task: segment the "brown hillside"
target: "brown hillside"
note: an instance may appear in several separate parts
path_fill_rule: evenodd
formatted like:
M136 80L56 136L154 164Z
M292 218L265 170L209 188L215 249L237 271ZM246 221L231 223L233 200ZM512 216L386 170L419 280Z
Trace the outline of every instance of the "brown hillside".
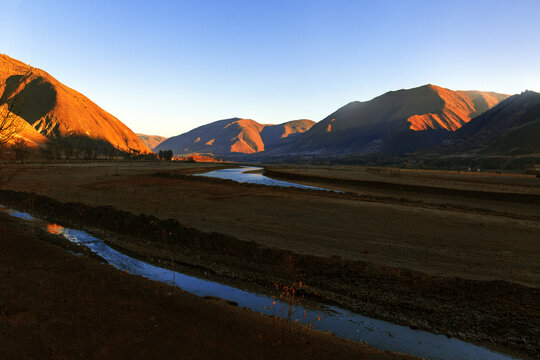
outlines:
M499 102L508 97L507 95L488 92L472 91L454 91L429 84L420 87L389 92L365 102L352 102L339 109L315 125L295 142L280 151L319 154L391 152L405 152L431 146L441 141L448 133L457 130L476 116L488 110Z
M526 163L538 163L540 159L540 94L532 91L526 91L509 98L488 111L475 118L455 132L440 146L415 154L419 158L437 166L461 166L466 168L472 165L483 168L518 168L522 169Z
M37 69L4 55L0 55L0 105L15 103L11 111L23 119L42 135L51 138L73 135L107 142L124 151L134 150L143 153L151 152L128 127L80 93L62 84L43 70Z
M428 85L431 90L438 95L443 102L442 108L437 112L411 116L406 120L411 123L410 129L418 131L433 129L444 129L450 131L455 131L476 116L488 110L509 96L491 92L471 91L454 91L433 85Z
M238 130L238 134L231 139L230 152L243 153L252 153L262 151L264 151L264 144L260 136L260 134L264 126L250 119L241 119L226 125L224 128L232 127ZM209 140L209 142L215 142L213 140Z
M167 139L167 137L160 136L156 135L148 135L136 133L137 137L151 150L155 149L158 145Z
M309 130L315 123L310 120L296 120L277 125L264 125L250 119L233 118L218 121L199 127L188 132L168 139L157 146L155 150L173 150L175 155L185 155L197 153L202 154L212 154L220 156L226 156L232 154L251 154L263 152L277 147L284 143L289 141L297 135Z

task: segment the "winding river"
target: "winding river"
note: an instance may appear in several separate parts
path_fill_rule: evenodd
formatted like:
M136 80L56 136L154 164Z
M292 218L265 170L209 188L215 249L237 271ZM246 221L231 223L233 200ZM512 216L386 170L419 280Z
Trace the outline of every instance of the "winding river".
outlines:
M457 339L417 330L370 318L333 306L319 304L315 307L298 306L292 318L306 324L313 323L316 328L325 331L331 331L339 337L366 342L376 348L415 355L432 359L459 360L457 359L493 360L516 359ZM214 296L235 302L241 307L246 307L263 314L280 316L287 313L287 304L277 302L274 307L272 297L247 291L219 283L198 278L155 266L126 255L108 246L101 240L83 231L67 228L52 224L22 212L0 207L0 211L47 230L81 246L86 247L119 270L172 285L199 296Z
M223 169L192 175L196 176L210 177L231 180L242 183L247 183L271 186L289 187L293 187L307 189L311 189L329 191L335 191L329 189L311 186L290 182L277 180L266 176L262 174L263 167L253 167L243 166L238 168Z

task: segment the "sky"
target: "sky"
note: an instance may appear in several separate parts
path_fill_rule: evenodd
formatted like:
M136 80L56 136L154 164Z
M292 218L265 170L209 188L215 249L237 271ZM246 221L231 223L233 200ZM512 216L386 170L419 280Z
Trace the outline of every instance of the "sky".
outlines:
M318 121L352 100L366 101L388 91L415 87L430 83L455 90L483 90L514 94L526 90L540 91L540 1L508 0L427 1L295 0L214 0L170 1L114 0L0 0L3 17L0 23L0 52L46 71L66 85L82 93L137 132L167 136L177 135L209 122L234 117L250 118L262 123L277 123L304 118Z

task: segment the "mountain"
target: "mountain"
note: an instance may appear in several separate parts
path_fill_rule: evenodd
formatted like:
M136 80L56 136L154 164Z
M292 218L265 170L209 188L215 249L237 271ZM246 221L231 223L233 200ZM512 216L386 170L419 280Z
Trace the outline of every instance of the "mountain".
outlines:
M194 154L210 154L222 156L257 153L274 149L286 144L302 133L311 128L315 123L310 120L296 120L277 125L264 125L250 119L232 118L214 122L194 129L188 132L168 139L157 146L155 150L172 150L175 155Z
M137 151L141 153L149 153L150 151L130 129L116 118L102 109L82 94L62 84L43 70L31 67L6 55L0 54L0 106L9 105L12 112L26 122L42 136L47 139L66 138L82 140L90 140L95 143L111 145L124 151Z
M431 158L431 163L442 165L474 163L494 168L512 167L517 168L528 162L540 162L540 94L532 91L526 91L520 94L512 96L486 112L470 121L437 147L418 154L422 158Z
M168 139L169 138L161 136L155 135L148 135L136 133L137 136L148 148L152 150L156 148L159 144Z
M474 119L460 129L449 139L448 143L461 151L475 151L481 153L518 154L535 153L540 154L540 94L532 91L526 91L520 94L512 96L494 108Z
M363 102L355 101L344 106L328 116L290 144L278 150L273 154L288 153L319 155L386 153L402 153L437 145L451 133L509 96L492 92L470 91L454 91L429 84L421 87L388 92L369 101Z

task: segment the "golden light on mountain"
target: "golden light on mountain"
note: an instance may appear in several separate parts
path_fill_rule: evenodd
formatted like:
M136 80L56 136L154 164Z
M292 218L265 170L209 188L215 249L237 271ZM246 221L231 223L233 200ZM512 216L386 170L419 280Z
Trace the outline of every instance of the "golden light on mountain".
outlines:
M187 133L170 138L157 146L156 150L172 150L176 154L182 154L205 153L223 156L229 154L252 154L264 152L279 146L310 129L315 123L310 120L296 120L276 125L261 124L251 119L234 118L218 121L196 128Z
M158 146L161 143L167 139L167 137L165 137L157 135L149 135L136 133L137 136L143 143L145 145L150 149L152 150Z
M43 142L46 138L53 139L58 137L73 136L109 143L120 150L130 152L147 153L151 152L130 129L115 117L104 110L80 93L62 84L46 72L32 67L5 55L0 55L0 105L10 105L12 112L32 127L43 138L39 138L28 129L20 135L35 142Z
M410 129L417 131L432 129L442 129L450 131L454 131L460 128L463 124L468 122L475 116L491 108L507 97L507 95L487 92L475 91L454 91L433 85L428 85L431 90L439 97L442 102L442 106L437 113L429 113L410 116L407 120L410 124Z
M316 124L293 143L281 149L281 153L303 153L312 155L361 154L382 152L391 153L407 152L435 145L451 132L458 129L475 117L481 114L508 97L508 95L481 91L455 91L428 84L416 88L391 91L365 102L355 101L340 108Z

